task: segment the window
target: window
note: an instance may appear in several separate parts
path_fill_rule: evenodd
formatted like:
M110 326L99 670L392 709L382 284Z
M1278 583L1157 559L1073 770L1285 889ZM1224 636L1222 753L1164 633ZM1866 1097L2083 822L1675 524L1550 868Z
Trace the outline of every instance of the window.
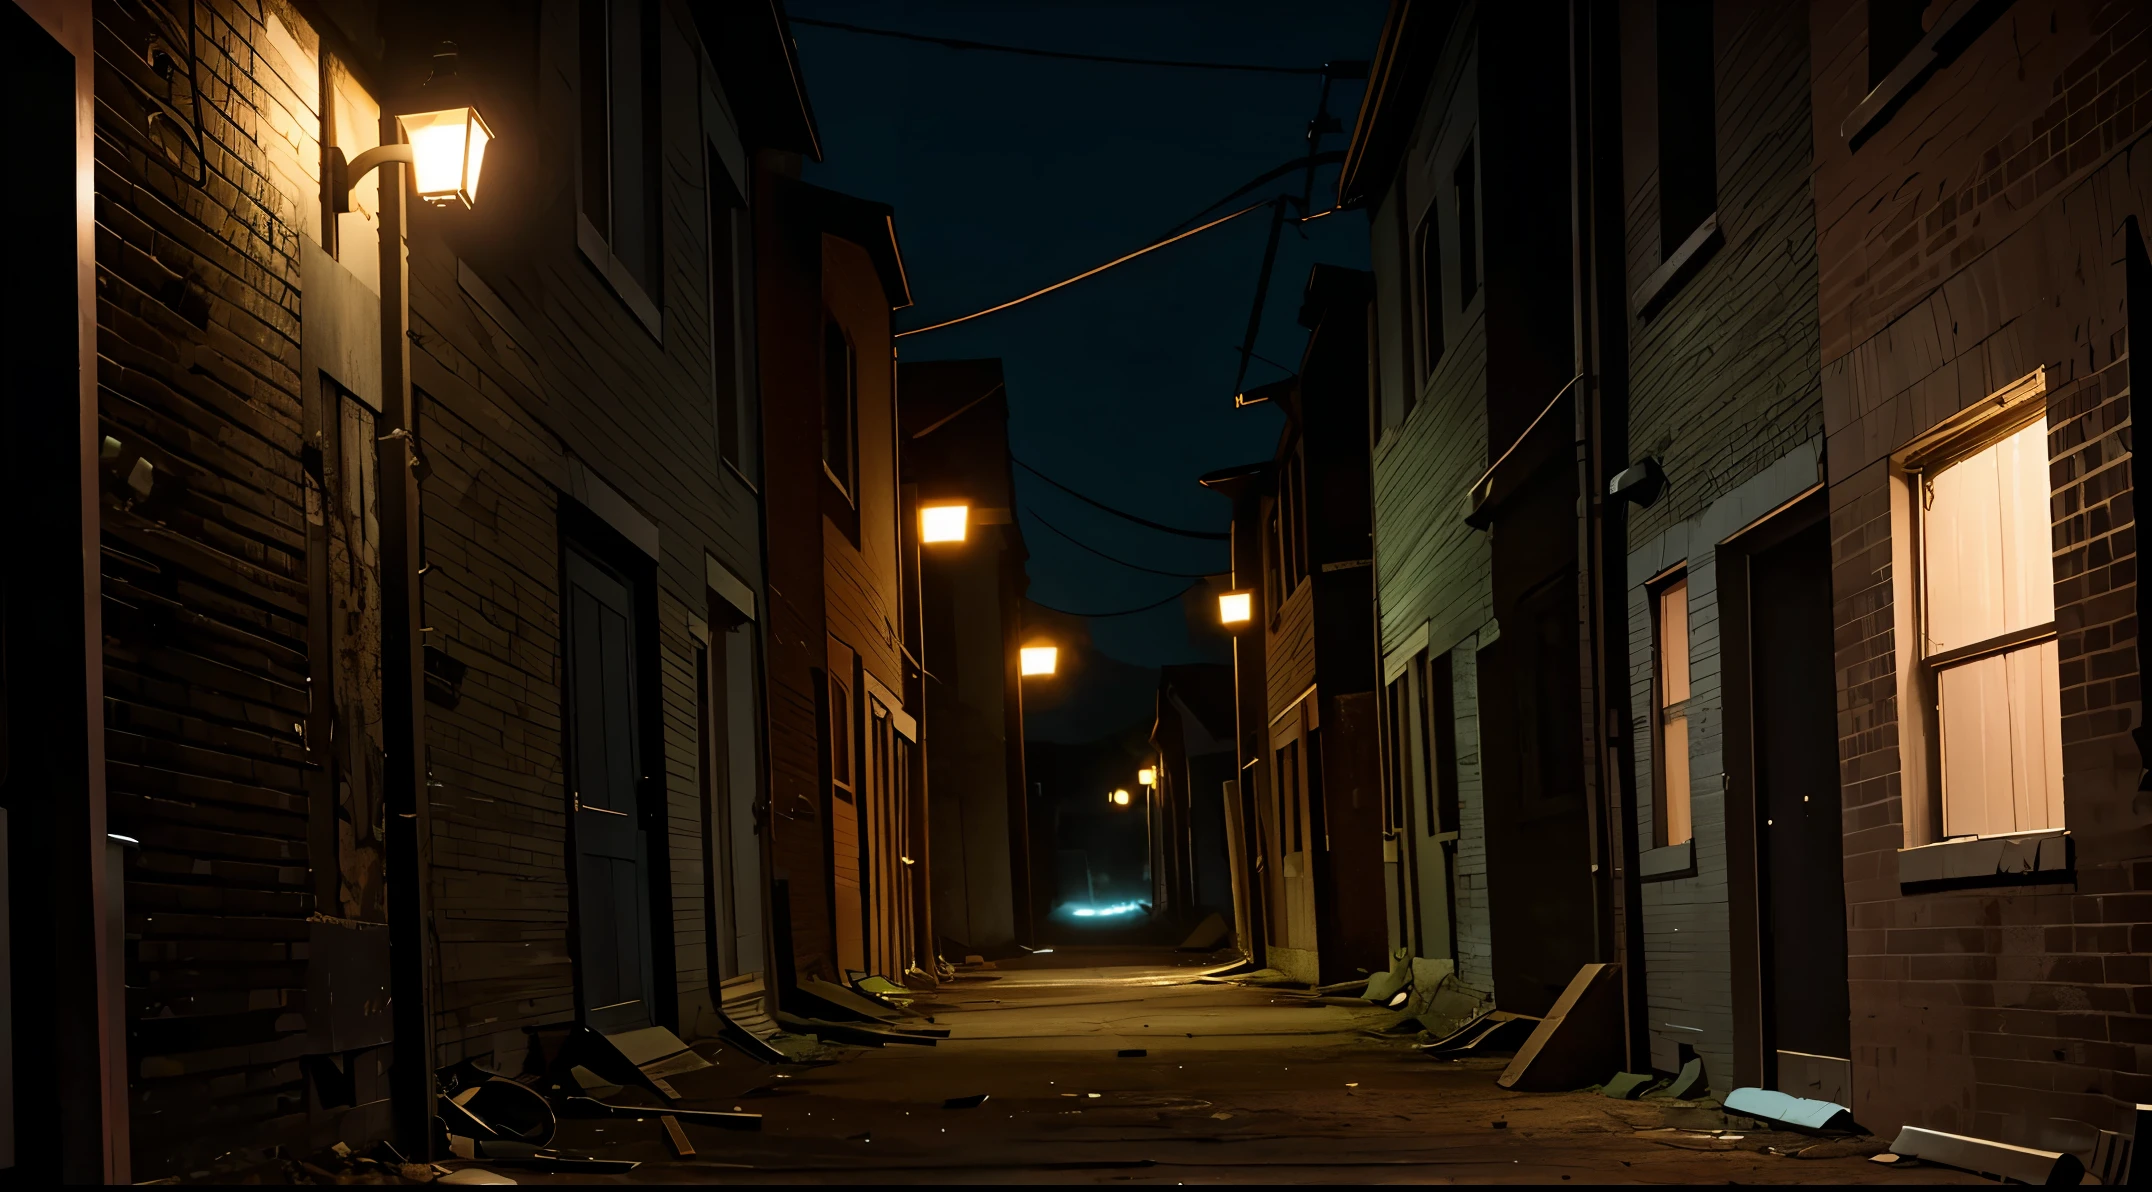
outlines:
M1922 607L1921 657L1933 680L1940 740L1943 834L1947 838L2064 827L2059 686L2045 416L1970 454L1923 473L1919 487Z
M1275 625L1284 595L1281 564L1281 542L1279 504L1274 498L1268 517L1266 529L1264 554L1266 563L1266 602L1271 614L1271 621Z
M655 4L650 0L581 0L580 24L581 176L582 213L632 280L654 301L659 277L659 160L656 111Z
M1659 198L1662 261L1668 258L1716 211L1716 137L1711 0L1659 0L1656 9Z
M848 801L853 800L855 783L852 756L852 718L848 687L833 673L829 680L829 749L832 782L837 796Z
M1426 692L1429 726L1430 757L1426 757L1434 776L1430 824L1433 831L1440 833L1459 832L1459 791L1452 654L1446 652L1433 660L1429 667Z
M826 319L823 344L824 400L822 435L822 458L830 476L849 498L855 492L856 402L857 372L853 345L841 325L833 319Z
M1930 0L1869 0L1868 86L1872 89L1880 85L1891 72L1919 43L1926 34L1924 15Z
M1462 152L1454 174L1458 237L1460 310L1475 298L1479 281L1477 251L1479 235L1476 194L1476 151L1469 141Z
M740 364L736 254L736 214L739 206L724 163L713 148L706 150L708 207L708 269L711 334L711 366L717 443L721 459L740 469L744 464L741 447L746 435L743 421L742 382Z
M1430 202L1420 222L1417 234L1418 278L1418 303L1421 314L1420 338L1422 347L1422 366L1418 376L1421 381L1431 374L1443 354L1444 346L1443 309L1441 291L1441 256L1437 204ZM1409 395L1417 386L1408 385L1407 415L1410 411Z
M1679 845L1692 839L1689 731L1686 716L1690 690L1689 584L1684 574L1653 590L1655 671L1654 694L1655 712L1654 841L1657 846Z

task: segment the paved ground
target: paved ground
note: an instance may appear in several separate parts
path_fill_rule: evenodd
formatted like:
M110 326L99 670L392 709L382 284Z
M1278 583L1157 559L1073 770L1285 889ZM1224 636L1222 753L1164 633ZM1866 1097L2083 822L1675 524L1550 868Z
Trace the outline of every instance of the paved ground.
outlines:
M1381 1012L1301 1002L1259 989L1198 981L1203 966L1162 953L1134 956L1061 952L966 975L916 1006L952 1033L936 1047L842 1048L839 1061L815 1066L765 1067L728 1050L715 1069L675 1080L702 1107L756 1109L767 1116L760 1134L688 1127L698 1155L674 1159L656 1122L564 1122L556 1147L646 1160L625 1182L1264 1182L1714 1182L1985 1182L1941 1168L1891 1168L1865 1160L1883 1147L1874 1140L1825 1143L1799 1135L1757 1131L1713 1137L1726 1123L1714 1110L1621 1102L1589 1094L1515 1094L1494 1086L1503 1059L1432 1062L1400 1040L1377 1040L1360 1033ZM989 1095L977 1108L944 1109L946 1098ZM521 1183L549 1180L517 1171Z

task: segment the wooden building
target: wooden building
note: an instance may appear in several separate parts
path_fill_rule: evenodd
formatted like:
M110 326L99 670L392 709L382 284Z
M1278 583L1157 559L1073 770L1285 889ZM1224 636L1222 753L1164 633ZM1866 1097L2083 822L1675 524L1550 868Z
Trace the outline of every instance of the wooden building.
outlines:
M2151 1038L2152 838L2145 787L2131 350L2152 306L2145 236L2152 195L2143 162L2151 14L2142 5L2064 1L1942 8L1829 0L1810 9L1823 415L1827 441L1851 1025L1851 1104L1861 1123L1883 1134L1909 1123L2051 1150L2089 1152L2099 1129L2126 1131L2152 1088L2141 1059Z
M1239 858L1228 845L1237 811L1237 752L1234 746L1233 672L1229 663L1186 663L1161 667L1151 743L1156 752L1153 795L1158 823L1157 906L1177 920L1194 924L1210 913L1219 913L1229 932L1235 932ZM1204 598L1203 614L1216 617L1215 594L1206 586L1197 590Z
M1015 495L1008 444L1009 399L999 359L904 362L898 369L902 472L907 495L917 508L953 502L970 508L964 540L925 545L918 560L924 651L915 659L925 676L922 749L926 756L929 873L934 925L928 944L948 941L948 955L1006 953L1032 933L1020 650L1028 552L1014 513Z
M928 897L919 865L929 823L910 759L918 737L916 705L906 701L914 664L905 657L905 512L899 488L899 425L891 315L911 302L889 207L801 183L790 171L797 160L766 157L756 165L757 314L764 407L770 613L767 621L772 901L781 979L846 981L865 972L900 981L913 968L933 972L932 944L916 931L917 900Z
M1264 934L1263 963L1309 983L1339 980L1384 966L1381 867L1383 820L1377 765L1379 732L1373 669L1366 446L1367 314L1374 279L1362 272L1318 264L1307 282L1300 320L1312 330L1298 376L1260 391L1286 416L1276 455L1260 465L1207 475L1202 482L1234 500L1233 585L1253 592L1253 618L1235 642L1243 830L1250 838Z
M1497 5L1400 2L1388 15L1340 180L1340 200L1368 211L1375 280L1369 406L1376 638L1386 698L1391 944L1425 956L1454 956L1460 978L1518 1012L1544 1013L1582 965L1617 953L1606 825L1599 776L1581 613L1592 561L1576 515L1583 477L1574 447L1590 421L1577 390L1569 151L1569 115L1569 64L1539 10Z

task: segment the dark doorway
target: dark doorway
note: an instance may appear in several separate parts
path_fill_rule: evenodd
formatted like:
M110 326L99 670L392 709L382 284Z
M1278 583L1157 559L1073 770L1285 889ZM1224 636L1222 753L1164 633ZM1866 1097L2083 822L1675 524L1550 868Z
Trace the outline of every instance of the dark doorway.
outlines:
M1837 742L1828 520L1819 520L1750 558L1750 586L1753 732L1761 920L1767 933L1762 949L1766 1064L1777 1051L1843 1058L1850 1056L1841 816Z
M605 1031L652 1024L649 856L639 803L642 740L635 655L638 639L632 581L572 547L566 557L567 624L566 683L576 908L577 959L585 1021Z

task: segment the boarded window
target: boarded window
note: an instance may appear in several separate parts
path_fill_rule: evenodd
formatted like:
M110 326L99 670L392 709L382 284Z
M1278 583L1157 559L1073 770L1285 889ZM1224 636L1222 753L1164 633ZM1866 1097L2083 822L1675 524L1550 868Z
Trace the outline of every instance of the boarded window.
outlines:
M1680 845L1692 839L1690 753L1687 713L1690 694L1690 644L1687 579L1684 574L1654 590L1656 755L1654 838L1658 846Z
M1922 479L1922 658L1934 673L1940 736L1943 830L1947 838L2063 827L2058 661L2055 631L2046 421L2042 418Z

